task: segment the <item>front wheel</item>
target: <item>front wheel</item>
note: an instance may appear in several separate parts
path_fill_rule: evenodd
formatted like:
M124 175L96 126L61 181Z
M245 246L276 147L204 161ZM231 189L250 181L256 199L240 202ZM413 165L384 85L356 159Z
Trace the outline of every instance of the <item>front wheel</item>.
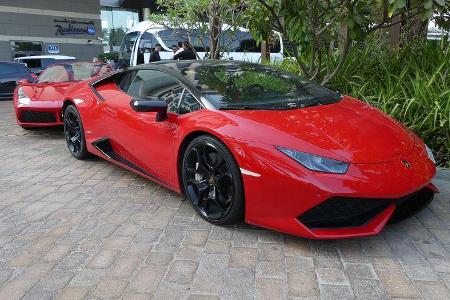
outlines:
M88 152L86 146L84 131L80 115L78 111L74 105L69 105L64 112L64 134L67 145L70 152L74 157L81 160L88 156Z
M239 168L233 156L226 146L219 140L210 136L204 135L196 138L188 145L184 154L182 164L182 176L183 186L187 197L191 202L194 208L199 215L206 220L212 223L222 225L228 225L237 223L243 220L245 207L244 206L244 193L241 175Z

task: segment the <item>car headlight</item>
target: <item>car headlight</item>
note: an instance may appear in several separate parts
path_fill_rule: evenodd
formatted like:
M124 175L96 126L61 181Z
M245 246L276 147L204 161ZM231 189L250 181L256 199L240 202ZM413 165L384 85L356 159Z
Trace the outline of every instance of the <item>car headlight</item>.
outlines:
M18 91L18 101L20 104L24 104L26 105L30 104L30 98L23 92L22 88L19 88Z
M435 164L436 164L436 161L431 149L426 145L425 144L425 148L428 156L431 161Z
M320 156L302 152L294 150L276 146L277 149L288 156L295 160L308 169L314 171L340 174L344 174L348 171L349 165L348 163Z

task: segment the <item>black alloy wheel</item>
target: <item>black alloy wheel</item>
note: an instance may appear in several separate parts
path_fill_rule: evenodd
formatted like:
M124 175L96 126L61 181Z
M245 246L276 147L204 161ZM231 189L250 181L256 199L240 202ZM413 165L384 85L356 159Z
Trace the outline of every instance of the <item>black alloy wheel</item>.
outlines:
M200 136L193 140L188 146L184 154L182 165L182 176L184 189L187 197L192 203L194 208L203 218L212 223L224 225L228 224L232 224L242 221L244 213L244 201L242 180L240 171L234 158L224 144L215 138L208 136Z
M68 147L70 152L75 158L80 159L87 157L88 153L86 147L84 132L80 116L78 111L73 105L69 105L64 112L64 134L66 141Z

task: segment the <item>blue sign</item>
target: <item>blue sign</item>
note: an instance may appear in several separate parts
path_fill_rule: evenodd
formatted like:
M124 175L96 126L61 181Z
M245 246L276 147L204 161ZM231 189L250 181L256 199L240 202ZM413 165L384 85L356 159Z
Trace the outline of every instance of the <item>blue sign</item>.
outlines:
M90 35L94 35L96 34L96 30L94 26L90 25L88 26L87 27L87 33Z
M51 54L59 54L60 52L59 45L48 45L48 53Z

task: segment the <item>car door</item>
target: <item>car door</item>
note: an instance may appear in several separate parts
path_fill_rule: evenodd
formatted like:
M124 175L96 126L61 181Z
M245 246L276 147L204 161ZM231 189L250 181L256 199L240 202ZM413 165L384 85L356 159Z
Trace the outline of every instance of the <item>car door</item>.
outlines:
M121 157L132 164L134 169L143 170L162 183L173 185L175 179L176 155L174 148L174 142L176 138L178 119L177 109L184 87L174 76L159 70L144 69L135 71L130 71L119 79L118 88L122 88L122 93L114 97L105 99L100 108L101 121L108 126L108 137L115 152ZM137 112L132 109L130 103L135 98L150 98L148 97L165 101L168 105L168 118L163 121L156 121L156 112Z

